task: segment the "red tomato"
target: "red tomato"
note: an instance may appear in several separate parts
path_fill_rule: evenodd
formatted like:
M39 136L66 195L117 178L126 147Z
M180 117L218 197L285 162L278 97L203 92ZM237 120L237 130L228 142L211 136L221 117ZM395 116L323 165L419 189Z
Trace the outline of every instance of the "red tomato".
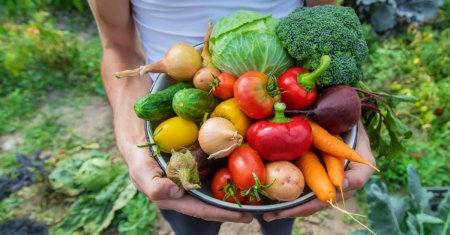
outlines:
M234 150L231 154L228 159L228 166L230 173L232 181L239 188L243 190L247 190L251 188L256 185L254 174L259 180L260 184L264 185L266 181L264 164L261 158L257 152L248 145L242 145Z
M259 72L251 71L241 75L234 85L234 96L237 103L239 107L245 114L251 118L256 119L263 119L272 116L274 112L273 107L275 100L274 96L278 96L279 94L276 83L276 78L275 81L269 79L266 74Z
M211 182L211 190L214 198L221 200L227 201L227 202L240 204L240 203L246 198L241 195L241 190L236 187L231 181L230 173L229 172L228 168L225 167L216 172Z
M228 73L223 72L218 76L217 80L215 79L213 83L213 94L217 97L223 100L225 100L233 97L234 95L234 90L233 92L234 87L234 83L235 83L237 79L232 75Z
M315 100L317 95L316 88L309 92L302 87L302 86L298 84L297 79L298 75L303 73L307 73L308 71L299 67L294 67L289 69L281 75L278 79L278 85L281 92L281 101L285 103L287 107L287 110L302 110L306 108L312 104Z

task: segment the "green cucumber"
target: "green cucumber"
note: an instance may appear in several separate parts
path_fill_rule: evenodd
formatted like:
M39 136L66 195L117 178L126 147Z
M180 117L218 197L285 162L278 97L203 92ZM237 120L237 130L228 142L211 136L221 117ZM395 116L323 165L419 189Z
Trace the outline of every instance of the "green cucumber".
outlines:
M183 89L192 88L192 84L188 82L179 82L174 84L161 91L147 95L138 100L134 105L134 110L137 116L142 119L150 121L162 121L176 115L172 107L172 100L175 94L179 91Z
M173 109L178 116L186 119L195 121L203 119L205 113L211 113L220 101L215 96L208 92L198 89L194 88L190 88L181 90L176 93L173 98L172 105Z

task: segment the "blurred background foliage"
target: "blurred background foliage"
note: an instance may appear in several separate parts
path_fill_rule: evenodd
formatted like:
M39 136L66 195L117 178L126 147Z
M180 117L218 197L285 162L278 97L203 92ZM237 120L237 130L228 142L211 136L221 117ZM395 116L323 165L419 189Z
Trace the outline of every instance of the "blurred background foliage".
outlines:
M64 110L57 112L62 106L81 107L94 97L105 97L99 72L101 49L94 21L85 0L58 1L54 0L2 0L0 11L0 138L22 135L22 140L12 149L0 149L0 195L5 195L0 200L0 221L28 217L45 222L56 234L70 233L93 234L111 230L118 231L122 234L147 234L157 231L156 208L129 183L123 163L113 155L114 142L112 132L106 132L93 143L87 145L82 137L73 131L74 127L64 122ZM450 186L450 169L449 155L450 131L450 4L448 0L440 2L433 17L420 21L395 18L396 22L381 30L374 30L372 13L382 5L400 1L363 1L339 1L356 9L362 21L365 34L370 50L370 58L364 66L365 81L373 90L399 95L411 95L417 98L416 102L401 102L395 108L396 114L413 130L413 136L405 141L407 150L395 157L377 159L378 167L383 171L378 175L391 191L403 191L407 183L407 166L411 165L417 170L422 186ZM51 154L51 158L39 157L40 150ZM93 180L100 175L107 178L108 182ZM73 171L60 171L62 166ZM86 221L96 221L93 225ZM93 162L86 159L98 159Z

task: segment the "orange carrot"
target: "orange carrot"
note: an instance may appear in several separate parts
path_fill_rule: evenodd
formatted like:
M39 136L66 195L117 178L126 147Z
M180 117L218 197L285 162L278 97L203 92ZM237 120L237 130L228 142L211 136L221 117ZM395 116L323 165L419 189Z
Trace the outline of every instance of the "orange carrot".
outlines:
M343 186L344 178L344 169L345 159L336 157L331 154L324 152L322 152L322 157L324 161L327 172L330 179L333 185L337 187L341 187ZM342 140L342 138L338 135L333 135L338 139Z
M363 158L354 150L342 141L341 141L332 135L322 127L311 120L307 118L304 119L311 125L312 131L313 141L312 145L316 148L323 152L328 153L336 157L342 158L367 165L379 172L379 169L378 169Z
M296 166L300 169L304 176L307 185L316 195L319 200L323 202L328 204L337 210L347 215L362 226L367 229L370 233L375 234L373 231L353 216L354 215L346 210L341 208L336 204L336 188L332 183L328 175L316 154L315 155L312 151L308 151L294 162ZM333 138L337 138L332 136L331 136Z
M322 156L327 170L328 175L333 185L337 187L341 187L343 186L344 178L344 167L345 159L341 158L338 158L332 155L325 152L322 152Z
M336 201L336 190L329 178L324 168L316 154L315 155L312 151L308 151L299 158L295 163L299 168L303 174L307 185L316 195L319 200L326 203L332 202Z
M333 185L339 188L341 194L344 207L344 209L346 208L344 196L343 192L344 174L344 169L345 159L336 157L328 153L324 152L322 152L322 157L324 161L327 172L328 175ZM333 135L338 139L342 140L342 138L338 135Z

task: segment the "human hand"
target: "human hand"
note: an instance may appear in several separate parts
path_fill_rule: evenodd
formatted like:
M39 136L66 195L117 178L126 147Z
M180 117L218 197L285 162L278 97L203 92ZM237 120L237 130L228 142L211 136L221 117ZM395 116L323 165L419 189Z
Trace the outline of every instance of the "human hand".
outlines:
M139 190L147 195L156 205L160 209L173 210L188 215L210 221L250 223L253 218L251 214L247 213L242 213L226 210L206 204L189 195L185 194L183 189L178 188L178 186L169 179L164 177L162 170L154 158L150 157L148 149L138 148L135 146L129 146L129 154L131 154L128 159L133 159L128 161L129 174L133 182L138 189Z
M373 169L366 165L354 162L350 162L349 166L344 175L344 198L347 199L351 197L355 192L357 190L363 187L373 173ZM321 202L317 198L307 203L294 208L276 212L270 212L263 215L264 220L269 222L277 219L297 217L304 216L308 216L329 206L329 204ZM370 163L375 166L375 159L371 151L369 139L361 121L358 125L358 131L356 151L362 157ZM341 195L338 193L337 198L338 201L342 200Z

